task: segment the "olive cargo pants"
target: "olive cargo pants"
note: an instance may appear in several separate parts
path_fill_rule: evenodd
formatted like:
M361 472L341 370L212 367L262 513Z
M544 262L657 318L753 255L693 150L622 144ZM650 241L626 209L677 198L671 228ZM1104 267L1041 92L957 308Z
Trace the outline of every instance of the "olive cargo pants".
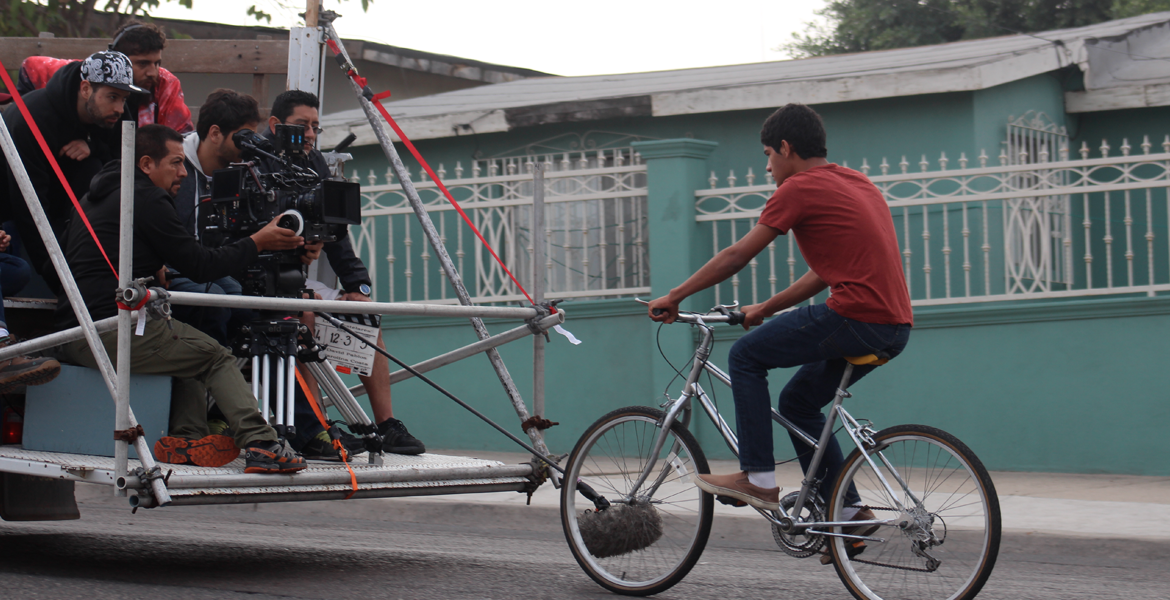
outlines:
M233 432L236 445L241 448L258 441L275 441L277 434L263 419L249 386L235 365L235 360L229 350L205 334L186 324L172 320L173 329L163 321L155 320L147 323L143 336L132 335L131 373L174 376L169 425L170 435L187 439L198 439L208 435L206 391L210 391ZM76 364L96 369L96 363L85 339L63 345L59 357ZM117 349L117 330L102 333L100 337L112 361L116 363ZM153 400L131 398L131 407L135 402Z

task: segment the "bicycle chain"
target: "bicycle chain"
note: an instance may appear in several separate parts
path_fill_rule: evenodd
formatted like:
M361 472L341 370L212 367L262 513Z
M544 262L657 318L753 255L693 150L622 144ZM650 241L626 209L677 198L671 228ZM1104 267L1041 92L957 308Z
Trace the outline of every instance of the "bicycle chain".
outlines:
M935 571L925 568L907 567L876 562L858 558L848 559L852 562L855 562L892 569L915 572L931 573ZM862 506L851 505L846 508L868 509L872 511L890 511L899 512L898 509L884 507Z

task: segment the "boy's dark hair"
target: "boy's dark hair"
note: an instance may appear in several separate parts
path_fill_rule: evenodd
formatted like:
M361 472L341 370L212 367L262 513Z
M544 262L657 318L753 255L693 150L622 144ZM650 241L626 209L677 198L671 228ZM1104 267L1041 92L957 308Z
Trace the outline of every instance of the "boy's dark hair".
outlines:
M114 40L110 45L110 49L118 51L130 56L160 51L165 48L167 39L164 31L155 24L132 20L123 25L114 35Z
M150 124L139 128L136 134L135 145L135 165L144 156L148 156L156 163L162 161L169 153L168 142L177 142L181 144L183 140L182 135L169 127L157 124Z
M315 109L319 109L319 100L314 94L300 90L289 90L278 95L274 101L270 115L275 117L283 124L292 113L297 106L308 106Z
M225 135L249 123L258 123L260 119L258 103L252 96L240 93L230 89L220 88L211 92L199 110L196 128L198 136L201 141L206 138L212 125L217 125Z
M825 129L821 117L811 108L802 104L790 103L777 110L766 119L761 130L761 143L779 152L782 141L787 141L792 149L801 159L822 158L827 156Z

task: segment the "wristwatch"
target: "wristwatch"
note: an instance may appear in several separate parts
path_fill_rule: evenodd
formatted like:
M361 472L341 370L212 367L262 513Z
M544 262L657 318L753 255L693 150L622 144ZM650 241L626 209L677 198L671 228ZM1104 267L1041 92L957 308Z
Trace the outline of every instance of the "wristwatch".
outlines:
M363 283L359 285L357 291L366 296L370 298L372 290L369 285Z

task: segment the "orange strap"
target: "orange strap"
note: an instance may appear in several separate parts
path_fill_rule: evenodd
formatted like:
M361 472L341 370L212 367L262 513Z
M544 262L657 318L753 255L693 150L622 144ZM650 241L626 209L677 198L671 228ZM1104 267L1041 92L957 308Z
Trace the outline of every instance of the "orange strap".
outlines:
M299 369L294 369L297 381L305 394L316 416L321 424L327 431L330 427L316 396L310 389L302 375ZM346 500L350 499L358 489L358 485L355 474L348 461L348 453L344 446L339 439L333 439L332 443L335 449L337 449L342 459L350 474L352 491L346 496Z

